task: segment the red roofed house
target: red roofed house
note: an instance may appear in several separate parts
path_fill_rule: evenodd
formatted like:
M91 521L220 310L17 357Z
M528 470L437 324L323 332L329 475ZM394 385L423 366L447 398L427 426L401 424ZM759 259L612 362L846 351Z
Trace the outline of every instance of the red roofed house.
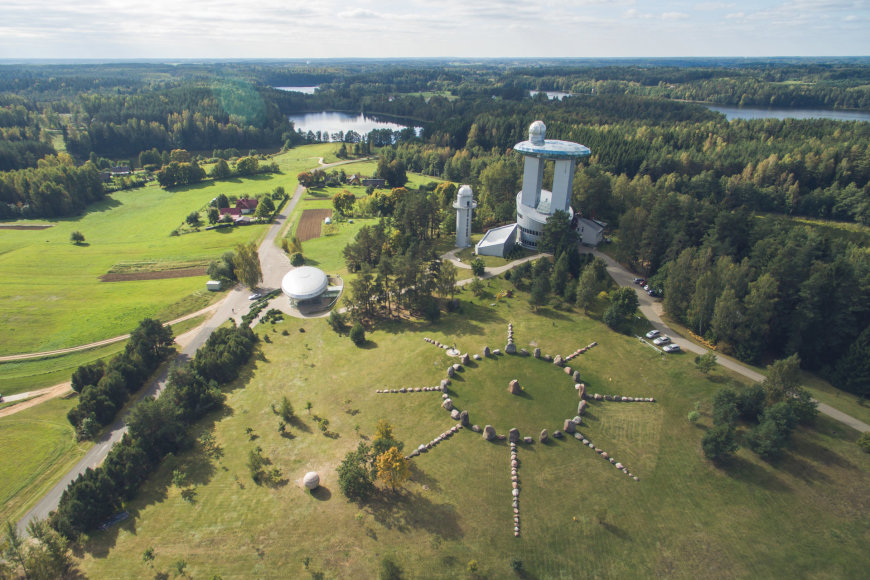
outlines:
M227 215L231 216L234 221L238 221L245 215L252 213L256 208L258 204L258 200L245 198L237 201L235 208L220 208L219 212L221 216Z

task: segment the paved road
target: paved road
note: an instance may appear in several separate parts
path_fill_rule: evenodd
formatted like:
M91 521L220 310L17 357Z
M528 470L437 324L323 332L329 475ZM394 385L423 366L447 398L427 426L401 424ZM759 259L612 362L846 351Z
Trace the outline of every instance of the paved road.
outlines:
M44 519L56 508L63 492L71 482L87 469L100 465L113 445L119 441L127 430L125 414L114 422L109 429L84 456L18 523L18 530L25 534L27 525L34 518ZM289 261L281 249L275 246L274 241L289 215L303 195L304 188L298 187L292 199L276 217L275 222L269 230L259 248L259 253L264 276L263 286L267 288L280 286L280 280L290 267ZM198 348L203 345L213 331L230 318L240 319L243 313L247 311L249 303L247 299L248 292L242 288L238 287L230 291L225 299L209 308L214 311L214 315L197 329L195 334L176 357L176 363L191 359ZM166 369L146 386L136 403L147 397L158 397L166 383L169 364Z
M685 338L675 331L662 321L662 304L649 296L642 289L633 283L635 275L607 255L593 249L581 247L581 252L591 253L603 259L607 265L607 271L619 285L632 287L637 293L641 311L654 327L672 338L672 342L679 345L683 350L699 354L707 353L707 349ZM820 412L860 432L870 432L870 425L863 422L826 404L819 402L818 407ZM762 382L765 376L734 360L717 355L717 363L755 382Z

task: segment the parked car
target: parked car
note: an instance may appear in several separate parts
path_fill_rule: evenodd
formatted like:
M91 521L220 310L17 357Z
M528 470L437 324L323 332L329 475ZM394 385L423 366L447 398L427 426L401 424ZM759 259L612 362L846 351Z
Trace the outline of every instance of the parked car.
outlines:
M668 344L671 340L668 336L664 335L663 335L658 338L656 338L653 342L656 346L660 346Z
M646 338L651 339L655 338L660 335L660 331L654 329L645 334Z
M657 297L661 295L660 291L659 291L655 289L649 289L647 292L650 297Z
M645 280L642 278L635 278L634 283L642 286L646 284Z
M669 344L663 347L663 351L667 353L676 353L681 351L680 346L676 344Z
M251 300L256 300L260 298L265 294L261 292L255 292L249 296L248 299Z

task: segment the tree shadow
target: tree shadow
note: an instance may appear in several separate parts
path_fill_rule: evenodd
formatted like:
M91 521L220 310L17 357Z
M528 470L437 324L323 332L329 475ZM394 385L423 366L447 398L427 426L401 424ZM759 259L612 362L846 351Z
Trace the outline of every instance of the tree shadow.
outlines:
M534 311L535 314L546 318L563 321L569 321L572 319L570 317L563 313L555 310L550 307L541 307Z
M726 461L717 464L728 476L742 482L758 486L770 491L785 491L790 492L791 488L784 483L781 479L774 474L767 471L762 467L736 455L731 457Z
M416 462L410 462L411 479L415 482L419 483L421 486L425 486L431 491L441 491L441 487L438 480L431 476L421 469L419 467Z
M383 492L367 504L367 509L378 523L386 528L406 534L412 530L423 530L429 533L438 534L448 540L453 540L461 538L463 534L458 522L459 518L455 507L449 504L436 504L422 494L403 490L393 492Z
M378 343L370 339L366 339L364 343L361 346L357 347L366 350L372 350L378 348Z

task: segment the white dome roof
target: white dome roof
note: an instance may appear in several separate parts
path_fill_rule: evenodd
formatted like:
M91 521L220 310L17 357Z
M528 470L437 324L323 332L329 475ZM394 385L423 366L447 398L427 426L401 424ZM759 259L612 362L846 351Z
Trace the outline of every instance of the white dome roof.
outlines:
M457 199L462 198L469 197L473 197L472 188L468 185L462 185L459 189L457 195Z
M282 291L290 298L294 300L305 300L315 298L324 292L328 285L328 280L326 274L319 269L311 266L302 266L292 270L285 275L282 281Z
M543 145L545 141L546 127L542 121L536 120L529 126L529 140L535 145Z

